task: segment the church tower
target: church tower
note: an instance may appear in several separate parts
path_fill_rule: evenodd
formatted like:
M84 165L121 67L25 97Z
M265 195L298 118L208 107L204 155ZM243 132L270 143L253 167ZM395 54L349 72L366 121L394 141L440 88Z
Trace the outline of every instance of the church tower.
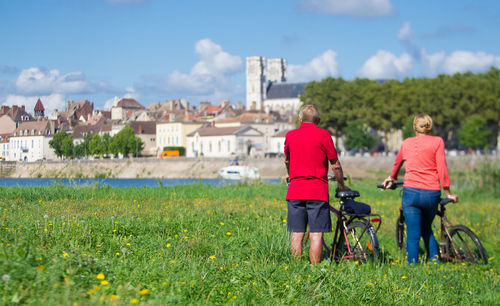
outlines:
M265 75L265 57L258 56L246 57L246 106L247 110L261 110L263 106L263 102L265 97L265 84L266 80Z
M44 111L45 111L44 107L40 98L39 98L36 104L34 109L34 113L35 117L39 119L44 117Z
M275 83L279 83L286 82L286 59L280 58L269 58L268 60L267 71L267 78L269 82Z

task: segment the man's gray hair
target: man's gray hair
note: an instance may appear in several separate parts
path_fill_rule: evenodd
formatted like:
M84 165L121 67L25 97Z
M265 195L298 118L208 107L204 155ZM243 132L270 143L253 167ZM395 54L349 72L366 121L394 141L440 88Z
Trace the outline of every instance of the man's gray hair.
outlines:
M301 122L306 122L318 124L320 121L319 113L318 108L314 105L306 105L301 108L301 109L299 113L299 118L303 121Z

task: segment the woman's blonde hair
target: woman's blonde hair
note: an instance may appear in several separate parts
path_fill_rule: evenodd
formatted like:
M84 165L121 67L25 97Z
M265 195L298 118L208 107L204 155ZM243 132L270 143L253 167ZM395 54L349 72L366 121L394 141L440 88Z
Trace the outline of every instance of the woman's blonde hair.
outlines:
M414 131L420 133L425 134L429 134L432 132L433 124L432 118L429 115L425 114L420 114L415 117L413 123L413 127Z

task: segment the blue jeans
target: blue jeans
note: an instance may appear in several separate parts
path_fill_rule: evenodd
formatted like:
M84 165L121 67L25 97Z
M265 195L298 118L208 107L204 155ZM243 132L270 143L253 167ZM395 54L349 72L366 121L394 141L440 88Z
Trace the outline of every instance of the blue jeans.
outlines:
M437 212L441 194L440 191L418 189L414 188L404 187L403 190L402 203L403 211L407 228L407 247L408 262L411 264L418 263L420 237L423 238L428 258L436 261L439 259L438 250L438 246L432 230L432 223Z

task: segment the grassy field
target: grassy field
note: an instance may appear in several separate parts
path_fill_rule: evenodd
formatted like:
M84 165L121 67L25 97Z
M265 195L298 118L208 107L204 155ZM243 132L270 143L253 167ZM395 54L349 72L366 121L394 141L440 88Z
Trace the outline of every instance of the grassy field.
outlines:
M2 225L0 239L0 303L55 304L157 304L165 303L198 304L382 304L496 304L499 299L499 208L498 199L475 191L458 190L462 201L449 208L448 215L452 222L469 226L478 234L488 253L489 265L455 263L427 264L408 266L405 262L405 254L395 247L394 228L400 200L399 191L377 191L375 181L351 181L349 186L362 192L360 200L371 204L374 211L383 215L383 224L378 234L385 261L375 264L360 264L350 261L331 263L324 261L316 267L308 264L307 255L299 260L292 259L288 250L289 239L286 230L285 185L241 185L217 187L200 185L169 187L120 189L104 187L75 188L62 186L0 188L0 221Z

